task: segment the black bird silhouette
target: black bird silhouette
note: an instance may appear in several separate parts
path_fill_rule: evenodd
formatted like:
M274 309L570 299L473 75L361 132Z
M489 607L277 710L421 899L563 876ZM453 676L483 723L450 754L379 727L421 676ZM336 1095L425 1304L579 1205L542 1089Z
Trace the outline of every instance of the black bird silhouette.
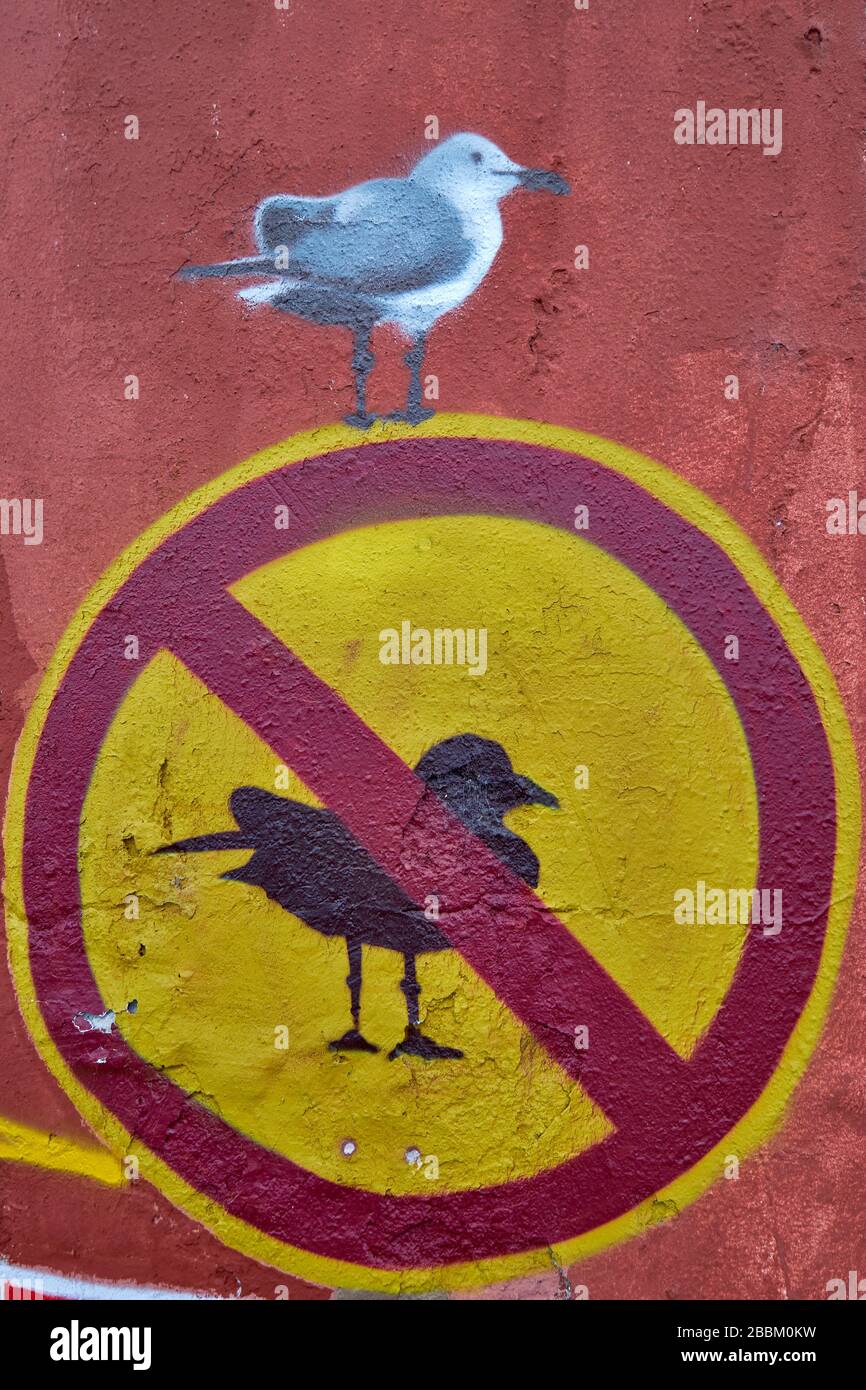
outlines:
M388 1054L444 1059L463 1057L458 1049L439 1045L421 1032L416 956L451 948L450 940L392 880L331 811L308 806L253 786L237 788L230 797L230 808L239 829L183 839L161 848L155 853L251 849L255 852L245 864L220 876L259 887L275 902L324 936L344 936L347 946L353 1027L328 1046L334 1051L380 1051L359 1032L363 945L383 947L404 954L402 990L406 998L408 1019L404 1039ZM539 861L529 846L503 823L504 814L524 804L558 807L557 798L526 777L516 774L502 745L473 734L459 734L434 745L422 757L414 770L449 809L515 873L533 887L538 885Z

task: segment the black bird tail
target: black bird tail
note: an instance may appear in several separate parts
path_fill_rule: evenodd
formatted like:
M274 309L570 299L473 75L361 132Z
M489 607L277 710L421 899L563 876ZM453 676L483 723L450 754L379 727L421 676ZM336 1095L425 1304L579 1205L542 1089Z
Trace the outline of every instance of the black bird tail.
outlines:
M183 839L161 847L154 851L155 854L163 854L171 852L191 852L254 848L247 835L240 831L224 831Z
M176 273L176 279L191 280L210 277L243 276L280 276L281 272L276 268L274 254L244 258L207 265L193 265L181 267Z

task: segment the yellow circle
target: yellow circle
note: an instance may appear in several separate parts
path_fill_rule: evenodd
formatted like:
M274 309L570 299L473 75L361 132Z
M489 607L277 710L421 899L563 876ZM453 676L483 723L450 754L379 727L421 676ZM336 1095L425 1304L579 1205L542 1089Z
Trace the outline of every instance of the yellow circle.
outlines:
M579 538L515 519L461 517L380 524L309 546L248 576L232 590L411 764L438 738L469 730L502 741L517 768L558 793L563 812L520 811L508 823L533 845L543 867L539 891L684 1057L719 1007L737 962L743 932L671 935L669 903L680 882L754 882L757 814L748 753L733 705L712 664L668 608L627 569ZM162 652L134 683L108 733L84 806L81 881L87 951L105 1000L139 997L139 1013L117 1020L132 1046L236 1128L330 1180L382 1192L417 1192L429 1173L406 1161L406 1152L436 1159L435 1189L476 1187L529 1175L599 1141L611 1126L578 1086L569 1083L454 951L420 958L421 981L433 1036L465 1048L462 1067L413 1070L384 1062L345 1065L323 1046L347 1026L342 943L319 938L251 888L218 880L243 854L208 855L182 867L150 852L168 839L231 826L226 797L240 783L273 786L274 756L173 658ZM818 980L777 1071L760 1100L720 1147L645 1206L556 1249L562 1263L640 1230L667 1199L681 1208L721 1173L720 1153L745 1152L767 1136L816 1039L844 938L859 835L858 784L847 722L830 675L803 624L751 545L712 502L660 466L606 441L534 423L438 416L420 430L379 426L371 438L459 435L520 440L583 454L625 473L723 545L791 644L819 700L836 768L840 832L832 908ZM339 428L298 437L256 456L187 499L122 556L91 594L52 660L16 755L6 823L11 955L22 1008L45 1058L90 1123L121 1153L139 1152L143 1173L230 1244L267 1262L321 1282L406 1290L489 1282L550 1265L549 1252L401 1273L350 1266L286 1246L230 1216L140 1147L70 1075L46 1034L29 979L19 873L23 800L32 755L48 704L88 623L152 547L219 497L277 467L358 442L356 432ZM455 627L489 613L489 669L482 683L455 668L422 682L418 667L385 668L377 660L377 634L405 618L433 628L444 614ZM365 951L364 1029L387 1049L402 1030L399 957ZM118 905L133 890L142 896L142 916L118 937ZM275 1029L289 1026L292 1087L286 1085L286 1054L274 1048ZM590 768L589 788L576 788L566 777L577 763ZM291 775L284 794L316 804L308 790ZM715 793L722 759L728 796ZM117 778L124 786L124 811L118 823ZM665 958L664 981L648 964ZM236 968L241 931L243 984Z
M233 586L233 593L411 766L438 740L467 731L500 742L517 768L557 795L561 809L521 808L507 822L528 841L541 863L540 894L680 1053L687 1057L722 1003L747 930L739 924L704 934L671 924L676 887L697 880L752 885L757 867L757 807L748 748L733 703L713 664L676 616L633 572L591 544L550 526L502 517L461 516L382 523L341 534L276 559ZM165 842L232 826L228 798L239 784L264 787L315 805L307 787L173 656L164 651L137 677L105 735L84 805L80 873L84 935L90 964L105 1001L138 999L138 1011L117 1021L131 1046L238 1130L328 1180L383 1193L418 1193L418 1173L404 1155L418 1146L438 1191L501 1184L568 1160L610 1133L608 1121L455 951L419 957L425 1025L436 1039L464 1049L460 1066L391 1065L385 1057L406 1023L399 953L369 947L363 954L362 1028L382 1056L335 1056L326 1045L349 1025L343 939L320 937L253 886L219 877L249 859L245 849L180 859L153 854ZM408 615L423 629L483 622L487 634L483 680L463 666L382 665L379 634ZM125 923L117 907L133 891L142 898L141 920ZM590 784L575 786L575 761L591 770ZM347 1132L356 1144L348 1165L340 1145Z

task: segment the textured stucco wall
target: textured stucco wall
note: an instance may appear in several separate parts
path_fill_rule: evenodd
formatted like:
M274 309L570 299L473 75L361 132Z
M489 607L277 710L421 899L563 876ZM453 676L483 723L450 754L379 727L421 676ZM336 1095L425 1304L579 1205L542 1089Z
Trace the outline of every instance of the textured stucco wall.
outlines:
M584 12L564 0L415 4L293 1L286 12L263 0L214 0L182 9L161 0L149 9L89 0L45 8L23 2L2 19L4 240L0 494L44 498L45 536L39 547L5 535L0 546L1 735L4 783L25 716L62 633L94 583L130 543L190 493L272 443L338 422L353 406L348 334L268 313L244 314L224 284L184 285L172 278L179 265L249 254L251 212L264 194L287 190L324 194L371 177L403 174L425 150L425 117L436 115L443 131L479 130L523 163L560 169L572 186L571 198L515 197L504 206L505 241L491 273L467 304L432 330L426 370L439 376L440 409L545 422L606 437L659 461L726 510L752 541L812 632L838 685L858 750L863 746L864 537L827 534L827 500L866 490L858 426L864 406L862 114L863 16L856 5L591 2ZM593 1298L825 1298L828 1280L866 1271L864 1118L863 908L857 901L828 1018L810 1064L776 1130L744 1164L738 1181L719 1180L681 1213L645 1208L644 1231L572 1266L450 1296L558 1297L583 1284ZM199 1226L148 1182L122 1182L35 1051L6 970L0 970L0 1260L68 1275L271 1297L281 1284L295 1297L330 1297L330 1289L259 1264ZM783 109L783 150L677 145L673 111L697 103ZM382 332L370 404L389 409L404 392L403 352ZM140 398L125 400L124 378L138 376ZM124 119L138 116L139 139L124 139ZM54 773L60 800L67 774L60 752ZM589 247L589 268L575 269L575 247ZM726 398L725 378L738 376L739 399Z

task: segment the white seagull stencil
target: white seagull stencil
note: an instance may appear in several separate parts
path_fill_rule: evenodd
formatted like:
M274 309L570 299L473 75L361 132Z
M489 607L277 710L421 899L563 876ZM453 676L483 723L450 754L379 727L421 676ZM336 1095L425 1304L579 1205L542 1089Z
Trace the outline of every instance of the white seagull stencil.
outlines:
M265 198L256 210L253 228L258 255L210 265L183 267L177 274L184 279L233 276L264 277L265 283L242 289L238 297L251 304L264 304L320 324L346 326L354 335L355 412L345 418L354 426L366 429L377 417L366 410L366 382L374 362L369 339L376 324L394 324L412 343L404 359L411 372L406 407L387 417L417 424L434 413L423 406L421 376L427 334L436 321L471 296L491 268L504 236L498 203L517 187L566 195L572 190L559 173L517 165L493 143L480 135L461 133L449 137L422 158L407 177L374 179L325 198L283 194Z

